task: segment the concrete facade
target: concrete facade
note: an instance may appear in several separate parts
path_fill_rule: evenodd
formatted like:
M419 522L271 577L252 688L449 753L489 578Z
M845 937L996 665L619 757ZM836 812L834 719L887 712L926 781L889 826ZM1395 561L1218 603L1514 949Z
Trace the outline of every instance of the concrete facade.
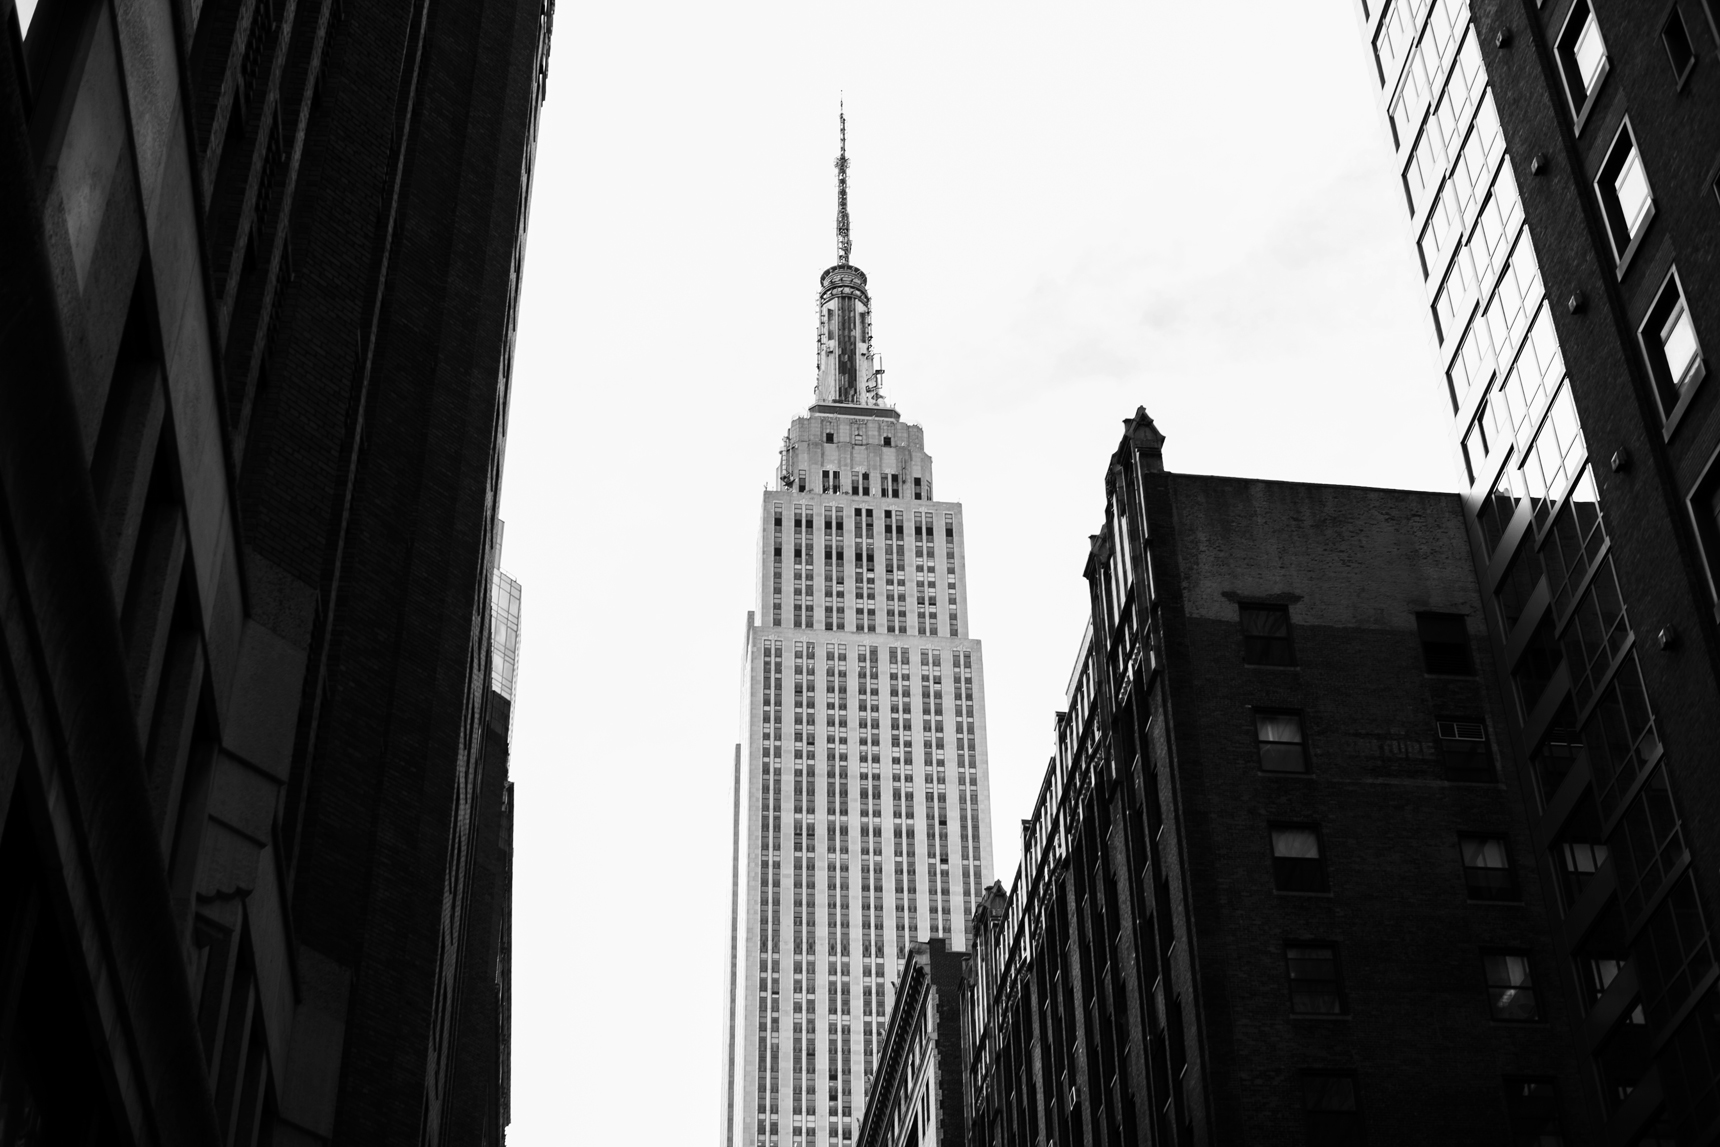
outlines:
M1023 863L1011 888L995 887L975 917L967 1011L971 1140L996 1147L1050 1141L1107 1144L1554 1142L1587 1141L1569 1041L1577 1012L1560 990L1523 785L1504 728L1457 496L1165 473L1158 430L1138 412L1107 472L1107 513L1086 566L1093 606L1041 795L1023 830ZM1257 617L1288 623L1263 639Z
M1713 4L1692 0L1647 5L1624 0L1477 0L1472 4L1395 0L1354 5L1376 75L1383 126L1403 182L1406 218L1428 296L1431 341L1451 406L1450 441L1466 485L1465 520L1495 660L1508 700L1506 732L1529 765L1538 864L1550 893L1565 881L1564 845L1600 846L1606 858L1590 897L1548 896L1561 990L1584 1015L1573 1035L1589 1118L1614 1141L1712 1142L1720 1133L1720 966L1715 954L1716 866L1720 864L1720 786L1710 765L1720 729L1720 634L1714 625L1720 554L1720 397L1709 352L1720 345L1720 250L1715 241L1720 29Z
M26 25L8 2L0 64L0 344L0 614L0 886L7 948L0 952L0 1126L25 1141L254 1144L499 1142L506 1106L505 1046L487 1061L466 1054L506 1025L506 1008L469 1018L473 994L496 996L505 916L506 759L490 727L489 577L535 125L547 64L550 12L545 5L415 3L382 10L316 0L130 4L76 0L35 4ZM473 1090L495 1098L481 1120Z

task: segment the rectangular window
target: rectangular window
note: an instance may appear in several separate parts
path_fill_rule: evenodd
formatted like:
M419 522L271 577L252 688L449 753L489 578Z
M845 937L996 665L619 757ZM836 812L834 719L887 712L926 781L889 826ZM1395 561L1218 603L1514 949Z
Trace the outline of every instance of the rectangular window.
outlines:
M1563 1147L1565 1142L1560 1125L1557 1083L1548 1079L1524 1079L1506 1077L1503 1084L1508 1123L1510 1147Z
M1244 660L1246 664L1265 666L1294 666L1296 662L1293 648L1287 607L1279 605L1262 605L1246 604L1239 607L1244 643Z
M1301 715L1297 713L1256 710L1254 714L1261 771L1275 773L1306 773L1309 769Z
M1519 902L1521 897L1509 857L1508 844L1505 838L1485 836L1460 836L1459 841L1464 875L1469 897L1472 901L1505 902Z
M1539 1019L1538 1008L1531 975L1528 955L1521 952L1492 951L1482 953L1490 1012L1494 1020L1505 1022L1531 1022Z
M1303 1071L1300 1078L1307 1145L1311 1147L1361 1147L1365 1142L1354 1074L1317 1071Z
M1557 55L1571 110L1579 132L1597 92L1607 73L1608 63L1606 48L1588 0L1576 0L1557 41Z
M1291 1011L1295 1014L1342 1015L1345 1009L1341 987L1336 947L1328 944L1291 942L1287 944L1285 950L1291 998Z
M1439 739L1441 759L1445 777L1448 781L1472 783L1490 783L1496 779L1495 765L1488 746L1485 726L1479 718L1436 718L1436 733Z
M1601 167L1595 184L1617 263L1622 267L1634 250L1637 240L1646 228L1654 213L1653 197L1628 118L1621 126Z
M1661 32L1661 38L1673 70L1676 88L1682 87L1696 61L1696 54L1686 25L1679 11L1675 6Z
M1567 906L1574 905L1608 858L1608 848L1605 844L1581 841L1568 841L1555 846L1560 865Z
M1302 825L1273 825L1270 830L1273 858L1274 887L1280 892L1323 893L1330 891L1318 825Z
M1475 672L1465 618L1458 614L1420 612L1415 615L1426 673L1440 675L1473 676Z
M1639 332L1639 341L1648 360L1663 418L1670 423L1681 411L1681 407L1705 373L1699 344L1677 272L1674 268L1668 275Z

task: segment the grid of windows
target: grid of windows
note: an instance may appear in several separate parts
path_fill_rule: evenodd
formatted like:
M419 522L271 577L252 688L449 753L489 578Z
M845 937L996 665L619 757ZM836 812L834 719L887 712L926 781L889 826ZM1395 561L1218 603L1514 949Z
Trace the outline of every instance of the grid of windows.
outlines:
M984 765L978 733L980 677L973 650L959 643L960 556L954 510L921 507L914 515L913 557L909 559L909 510L869 499L901 498L905 486L929 502L930 484L899 456L878 458L879 439L838 418L828 429L813 421L814 446L833 453L810 460L810 497L764 500L765 562L759 579L760 617L769 621L756 652L753 714L761 729L756 750L757 878L746 899L756 907L757 1043L747 1054L757 1093L749 1098L756 1143L765 1147L826 1147L851 1142L888 1021L891 985L910 944L932 935L958 937L984 885ZM781 468L783 489L804 488L803 458L788 457ZM857 644L882 629L896 644Z
M1500 577L1486 589L1503 633L1517 632L1518 663L1508 666L1522 704L1511 718L1538 743L1528 746L1545 796L1586 759L1596 800L1580 805L1619 827L1604 858L1578 833L1566 883L1589 879L1602 863L1623 874L1618 903L1633 931L1629 955L1642 980L1645 1013L1709 1015L1714 1005L1690 996L1716 960L1700 904L1666 858L1681 851L1670 795L1654 782L1663 752L1616 579L1598 504L1532 244L1519 210L1501 211L1505 235L1496 235L1484 204L1478 226L1466 223L1468 243L1429 244L1471 254L1464 278L1442 304L1446 267L1424 265L1447 362L1450 394L1472 483L1486 483L1490 495L1477 500L1484 559ZM1447 85L1469 82L1430 41L1450 38L1423 0L1388 0L1372 45L1400 155L1427 135L1415 109L1436 102ZM1638 332L1669 436L1705 369L1676 272L1668 274ZM1608 47L1590 0L1574 0L1555 29L1554 56L1573 129L1580 134L1609 75ZM1620 259L1651 224L1655 161L1623 133L1609 141L1598 189ZM1678 1105L1713 1104L1720 1081L1720 1039L1693 1019L1667 1038L1661 1071L1677 1071ZM1519 953L1495 953L1488 962L1491 999L1510 1009L1535 1010L1528 962ZM1429 202L1448 181L1471 178L1454 160L1447 168L1417 171ZM1676 74L1683 68L1678 29L1667 20L1661 36ZM1500 163L1492 199L1501 200L1512 165ZM1477 102L1476 125L1492 99L1485 91ZM1440 59L1440 65L1416 71L1410 60ZM1473 33L1466 5L1460 5L1462 31Z

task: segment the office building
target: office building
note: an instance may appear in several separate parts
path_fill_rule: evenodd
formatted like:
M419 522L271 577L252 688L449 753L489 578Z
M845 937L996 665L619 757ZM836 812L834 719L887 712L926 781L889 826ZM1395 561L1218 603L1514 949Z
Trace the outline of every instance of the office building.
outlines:
M1537 4L1370 0L1356 5L1427 300L1430 336L1452 415L1448 435L1465 484L1465 520L1496 666L1507 698L1503 736L1519 749L1535 819L1534 846L1557 956L1547 988L1581 1010L1572 1033L1589 1119L1612 1142L1710 1143L1720 1132L1720 1002L1713 933L1720 852L1720 784L1711 765L1720 730L1715 604L1720 575L1720 388L1707 384L1706 347L1720 347L1720 264L1716 263L1720 64L1714 6L1704 0L1550 0ZM1572 857L1600 857L1595 879L1571 896Z
M492 726L489 586L533 148L548 59L550 8L541 0L358 5L330 0L213 0L190 4L6 3L0 69L0 370L0 905L6 941L0 952L0 1137L7 1142L421 1145L498 1142L506 1109L506 759Z
M838 171L838 261L820 277L815 401L785 434L773 479L761 495L757 598L746 631L744 739L736 746L731 938L728 956L722 1141L729 1147L844 1147L853 1141L888 1019L889 991L915 942L937 937L960 947L969 914L989 881L990 849L982 656L969 619L961 504L937 499L922 427L904 421L883 396L867 276L850 262L845 133Z
M967 1010L971 1143L985 1147L1054 1143L1316 1145L1586 1142L1570 1046L1577 1015L1557 990L1549 922L1521 776L1513 764L1457 495L1166 473L1159 430L1138 411L1106 471L1104 517L1085 564L1091 608L1041 792L1022 830L1022 861L1011 888L993 888L973 921ZM1594 880L1593 850L1570 890Z
M962 1037L962 983L969 955L950 948L946 940L939 938L913 945L898 980L874 1078L857 1139L858 1147L961 1147L965 1144L966 1088L964 1045Z

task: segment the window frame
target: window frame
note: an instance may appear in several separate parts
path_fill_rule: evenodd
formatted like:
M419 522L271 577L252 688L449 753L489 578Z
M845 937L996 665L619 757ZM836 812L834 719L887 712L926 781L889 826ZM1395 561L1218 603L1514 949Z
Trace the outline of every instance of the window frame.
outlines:
M1700 475L1686 496L1686 506L1690 514L1702 554L1703 569L1713 601L1716 620L1720 620L1720 447L1717 447L1706 463ZM1715 512L1707 512L1710 504L1715 504Z
M1286 982L1290 997L1290 1016L1295 1017L1347 1017L1350 1013L1343 975L1340 946L1337 942L1322 940L1290 940L1285 941L1282 948L1285 961ZM1330 953L1332 976L1331 981L1310 981L1305 979L1300 982L1331 983L1331 993L1336 1005L1335 1010L1302 1010L1297 1007L1297 977L1292 973L1291 952L1297 950L1324 950Z
M1523 901L1522 889L1513 859L1509 835L1502 833L1464 832L1458 835L1459 857L1464 876L1467 897L1470 903L1521 905ZM1505 864L1499 868L1469 864L1464 852L1464 844L1471 841L1489 843L1496 842L1500 845ZM1498 888L1490 892L1487 881L1472 879L1471 872L1502 873L1506 876Z
M1331 896L1330 876L1323 836L1318 822L1289 822L1271 821L1268 826L1268 841L1272 863L1274 889L1278 894L1297 895ZM1307 831L1313 834L1317 855L1312 858L1288 857L1278 855L1276 834L1281 831ZM1293 887L1297 882L1296 873L1317 871L1317 887Z
M1663 439L1670 440L1706 375L1706 360L1694 323L1694 317L1676 265L1669 268L1637 330L1639 348L1649 372L1657 405L1663 415ZM1681 380L1672 378L1661 333L1675 320L1678 307L1691 319L1692 335L1696 343L1697 358Z
M1533 953L1527 949L1504 947L1486 947L1481 950L1483 975L1490 1018L1493 1023L1516 1025L1545 1022L1539 1011L1539 992L1533 977ZM1494 995L1495 990L1514 991L1526 991L1533 1006L1533 1015L1524 1018L1502 1017ZM1487 964L1490 958L1507 958L1517 957L1523 961L1525 980L1521 983L1494 984Z
M1570 111L1573 117L1573 132L1580 135L1610 72L1610 53L1606 49L1605 37L1601 32L1590 0L1575 0L1554 40L1554 54ZM1603 54L1599 69L1591 84L1583 82L1576 58L1576 41L1582 37L1581 26L1572 27L1579 13L1583 14L1601 39ZM1584 89L1582 102L1577 100L1573 84L1582 85Z
M1238 620L1243 640L1243 664L1250 667L1267 668L1299 668L1293 629L1288 604L1254 601L1240 601L1238 605ZM1284 620L1284 633L1281 639L1274 637L1253 637L1257 641L1283 641L1287 657L1286 661L1258 661L1250 659L1248 643L1251 637L1247 630L1245 617L1249 611L1280 615Z
M1658 212L1652 182L1648 179L1640 146L1635 139L1630 117L1626 114L1610 143L1593 184L1615 258L1617 277L1622 280ZM1648 205L1639 227L1632 233L1624 218L1623 205L1618 198L1616 180L1632 154L1635 159L1649 193ZM1621 153L1621 144L1628 146L1628 152Z
M1484 714L1435 714L1435 735L1439 745L1441 765L1445 780L1452 783L1498 783L1498 764L1491 748L1491 742ZM1447 742L1478 743L1480 748L1479 756L1486 760L1487 776L1481 777L1479 769L1464 769L1453 766L1452 757L1457 750L1448 749ZM1482 735L1479 739L1461 736L1465 726L1478 726ZM1447 735L1446 726L1451 726L1451 735Z
M1675 91L1682 91L1700 56L1678 4L1673 2L1661 23L1658 35L1662 46L1666 51L1675 78ZM1668 33L1675 23L1680 30L1684 47L1688 55L1681 69L1673 50L1673 45Z
M1427 676L1476 678L1478 672L1467 623L1467 615L1442 611L1422 610L1415 613L1417 635L1422 655L1424 671ZM1428 632L1434 625L1455 621L1464 636L1460 647L1468 668L1453 672L1434 668L1428 655L1428 645L1451 647L1457 643L1437 641L1430 643Z
M1252 706L1249 712L1253 722L1256 753L1259 772L1269 775L1282 776L1303 776L1312 774L1306 719L1302 710L1269 706ZM1265 744L1286 745L1293 743L1286 741L1266 741L1261 737L1260 717L1290 717L1295 719L1300 736L1301 758L1302 768L1298 770L1271 768L1266 765L1267 756L1261 751Z
M1313 1147L1341 1147L1346 1144L1361 1144L1366 1142L1366 1129L1356 1072L1352 1070L1302 1069L1297 1073L1306 1141ZM1349 1082L1350 1108L1309 1106L1311 1099L1309 1083L1318 1080L1344 1080Z

